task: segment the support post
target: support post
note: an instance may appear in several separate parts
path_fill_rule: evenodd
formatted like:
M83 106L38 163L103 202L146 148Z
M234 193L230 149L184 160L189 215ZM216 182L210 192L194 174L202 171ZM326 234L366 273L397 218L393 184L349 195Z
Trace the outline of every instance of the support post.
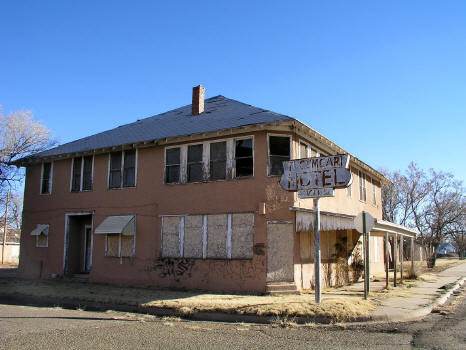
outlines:
M400 281L402 284L403 280L403 269L404 251L404 246L403 241L404 243L403 237L401 234L400 239L400 248L399 246L400 252Z
M411 258L411 273L410 271L411 278L414 278L414 237L411 237L411 247L410 252Z
M8 190L7 194L5 211L3 231L3 236L2 255L2 264L4 264L5 258L5 252L7 233L7 227L8 209L10 193L10 190Z
M363 210L363 229L364 259L364 293L364 299L368 299L369 292L370 288L370 283L369 278L370 280L369 258L370 244L369 233L367 232L366 221L366 214Z
M320 219L319 200L318 196L315 200L315 213L314 238L314 243L315 249L314 256L315 278L315 301L318 305L321 301L321 260L320 237Z
M389 285L389 236L388 232L386 232L385 243L385 265L386 283L386 289L388 289Z
M398 256L397 258L398 253L397 251L398 249L397 234L395 234L394 239L394 252L393 256L394 264L394 287L398 286L397 285L397 262Z

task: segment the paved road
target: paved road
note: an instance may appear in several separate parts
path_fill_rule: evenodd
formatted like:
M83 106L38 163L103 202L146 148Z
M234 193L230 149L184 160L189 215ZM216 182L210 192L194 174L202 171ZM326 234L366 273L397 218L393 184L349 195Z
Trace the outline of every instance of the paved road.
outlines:
M284 328L278 322L274 325L256 325L185 321L175 318L164 319L151 316L113 312L89 312L78 310L66 310L59 308L40 308L25 306L0 305L0 349L175 349L273 349L277 348L298 349L308 348L321 349L466 349L466 300L463 291L452 299L452 305L443 309L441 313L432 314L420 321L407 323L355 326L320 326L298 327L291 324Z

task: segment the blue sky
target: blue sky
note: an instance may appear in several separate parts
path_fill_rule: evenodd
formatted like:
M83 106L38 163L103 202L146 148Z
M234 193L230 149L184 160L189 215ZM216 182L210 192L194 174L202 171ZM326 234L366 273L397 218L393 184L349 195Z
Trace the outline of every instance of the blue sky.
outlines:
M13 1L3 0L0 4L0 104L5 112L21 109L32 110L36 118L48 126L60 142L67 142L191 103L191 87L200 84L205 85L207 97L221 95L298 118L375 168L404 169L411 160L423 167L452 172L459 179L466 180L466 1L305 1L301 2L267 1L158 2L154 1Z

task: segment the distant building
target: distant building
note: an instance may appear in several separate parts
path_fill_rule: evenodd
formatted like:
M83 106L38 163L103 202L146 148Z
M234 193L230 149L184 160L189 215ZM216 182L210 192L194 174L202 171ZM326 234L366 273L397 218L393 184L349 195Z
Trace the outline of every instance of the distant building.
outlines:
M5 249L3 249L4 227L3 220L1 220L0 227L0 263L2 260L2 255L5 250L5 256L3 259L4 263L13 264L17 264L19 260L20 242L20 230L11 226L7 226L7 234L5 242Z
M204 88L194 87L192 104L66 144L21 160L16 163L26 169L20 275L27 277L61 275L88 274L90 281L110 283L211 290L265 292L278 288L291 289L312 288L314 275L313 262L313 200L299 198L296 193L284 191L279 184L282 160L348 153L339 146L296 119L220 96L204 99ZM348 264L358 268L358 259L362 258L360 246L361 236L354 228L353 217L364 210L378 220L372 232L370 256L372 272L384 271L384 234L413 236L413 231L382 221L380 185L387 181L384 176L357 158L351 155L352 186L334 191L336 197L321 199L322 221L321 250L325 285L343 284L353 277L346 273Z

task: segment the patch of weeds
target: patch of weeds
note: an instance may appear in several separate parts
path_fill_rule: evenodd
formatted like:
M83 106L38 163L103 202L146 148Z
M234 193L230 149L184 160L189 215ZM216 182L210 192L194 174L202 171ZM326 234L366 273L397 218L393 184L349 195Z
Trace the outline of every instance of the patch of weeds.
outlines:
M187 317L188 317L194 314L195 310L194 309L190 307L185 306L180 308L179 307L178 311L180 315L180 316Z
M296 316L291 317L290 319L290 315L286 314L285 316L281 317L277 315L277 316L270 321L270 323L272 327L289 328L296 328L299 326L296 322Z

